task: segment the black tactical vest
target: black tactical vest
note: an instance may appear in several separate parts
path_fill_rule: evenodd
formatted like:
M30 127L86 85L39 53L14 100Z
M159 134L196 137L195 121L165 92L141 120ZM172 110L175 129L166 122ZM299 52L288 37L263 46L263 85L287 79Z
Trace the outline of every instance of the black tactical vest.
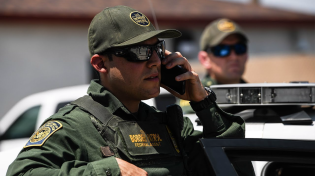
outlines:
M91 118L92 122L100 134L106 142L108 146L101 147L104 157L114 156L118 158L121 158L139 167L152 167L159 168L169 164L174 165L175 163L179 163L176 169L183 173L184 168L183 167L186 163L187 158L181 144L180 134L183 125L182 112L178 113L176 111L181 110L179 106L176 107L168 108L169 112L154 112L149 114L151 121L133 121L125 120L122 118L111 113L102 105L89 96L84 96L71 103L79 107L83 110L91 114ZM174 122L174 115L180 119Z

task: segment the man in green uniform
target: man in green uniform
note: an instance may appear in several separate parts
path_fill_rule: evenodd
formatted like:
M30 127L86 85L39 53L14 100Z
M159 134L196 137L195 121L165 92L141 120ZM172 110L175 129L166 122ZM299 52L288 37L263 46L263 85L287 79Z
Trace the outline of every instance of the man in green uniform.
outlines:
M239 25L232 21L228 19L222 18L223 19L218 19L210 23L205 29L202 34L200 41L200 51L198 55L199 60L206 70L206 74L201 83L205 86L209 86L219 84L224 84L247 83L241 78L245 70L245 66L248 58L247 47L247 37ZM188 101L180 99L179 104L183 109L184 113L193 113Z
M164 41L157 38L173 38L182 35L176 30L156 30L144 14L126 6L118 6L105 9L95 16L90 25L88 32L89 49L91 56L91 64L99 72L100 80L92 80L86 96L82 97L60 109L57 113L47 119L43 124L30 138L28 142L8 169L7 175L129 175L214 175L197 140L202 137L211 138L244 138L244 121L239 117L228 114L219 109L215 102L215 96L212 91L203 87L197 74L193 72L187 60L179 53L172 53L166 50ZM169 107L166 112L160 112L140 101L158 96L161 85L174 95L182 99L189 100L201 121L206 126L202 132L194 131L193 126L188 118L184 118L176 105ZM182 95L177 94L160 83L161 74L160 72L161 64L165 64L167 69L179 65L188 71L178 76L177 81L186 80L186 93ZM245 175L253 175L253 170L250 163L235 163L236 170Z

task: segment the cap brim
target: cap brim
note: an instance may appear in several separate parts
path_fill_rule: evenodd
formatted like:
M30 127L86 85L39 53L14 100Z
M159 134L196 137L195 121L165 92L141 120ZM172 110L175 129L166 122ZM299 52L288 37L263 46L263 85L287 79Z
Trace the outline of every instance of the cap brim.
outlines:
M210 47L218 45L220 43L221 43L222 40L229 35L234 34L238 34L242 36L245 40L246 41L248 41L247 37L241 32L237 31L232 32L222 33L215 38L211 44L210 42Z
M158 30L152 31L145 33L142 34L128 40L122 43L113 45L112 47L118 47L131 45L139 43L149 39L153 37L162 38L176 38L181 36L181 32L177 30L173 29L168 29L164 30Z

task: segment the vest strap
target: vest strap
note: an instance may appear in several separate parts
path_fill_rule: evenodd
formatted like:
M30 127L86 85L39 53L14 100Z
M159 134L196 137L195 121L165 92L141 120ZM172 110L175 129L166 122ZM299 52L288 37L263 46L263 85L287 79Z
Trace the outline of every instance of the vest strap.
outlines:
M99 120L105 125L106 125L113 115L113 114L109 112L106 108L96 101L94 101L92 97L87 95L86 95L70 103L80 107L91 114Z

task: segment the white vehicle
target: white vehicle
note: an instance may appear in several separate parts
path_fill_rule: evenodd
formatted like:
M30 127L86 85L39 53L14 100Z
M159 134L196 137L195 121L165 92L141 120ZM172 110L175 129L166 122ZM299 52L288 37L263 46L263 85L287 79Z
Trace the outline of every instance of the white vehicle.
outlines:
M315 84L307 83L280 83L276 84L266 83L260 84L245 84L215 85L210 87L215 93L217 98L217 102L220 108L227 112L241 116L245 121L245 126L246 130L245 134L246 138L276 139L301 140L315 140ZM273 165L266 161L256 161L252 163L257 176L265 176L263 173L270 169ZM193 121L199 121L195 114L185 114ZM199 122L194 128L201 131L203 128Z
M15 148L16 149L8 150L0 152L0 176L5 176L6 174L6 172L9 166L15 159L19 153L21 149Z
M217 96L217 102L220 107L227 112L239 115L245 120L246 130L246 138L286 139L311 140L315 140L315 110L313 107L315 104L315 84L239 84L229 85L211 86ZM31 95L23 99L14 106L0 121L0 176L5 175L6 169L14 159L32 134L41 124L45 119L57 112L59 108L72 101L86 94L88 85L81 85L47 91ZM161 110L165 110L165 106L175 103L175 97L161 87L161 94L154 99L145 100L144 102ZM264 161L254 161L253 165L257 176L267 169L268 162ZM193 123L196 130L202 130L202 126L195 114L184 114L189 117ZM2 158L6 159L4 162Z
M14 148L18 148L21 149L26 143L28 139L33 133L41 124L44 120L52 115L57 112L59 108L83 95L85 95L88 87L88 85L81 85L77 86L51 90L34 94L26 97L20 101L8 111L5 115L0 121L0 135L1 139L0 144L0 151L10 150Z
M242 84L220 85L211 86L211 88L215 93L218 101L216 101L220 108L227 112L240 116L245 120L246 130L245 138L257 138L280 139L315 140L315 88L315 84L303 83L304 84L290 83L284 83L272 84L265 83L261 84ZM184 114L187 116L194 122L196 120L195 129L202 130L203 128L195 114Z

